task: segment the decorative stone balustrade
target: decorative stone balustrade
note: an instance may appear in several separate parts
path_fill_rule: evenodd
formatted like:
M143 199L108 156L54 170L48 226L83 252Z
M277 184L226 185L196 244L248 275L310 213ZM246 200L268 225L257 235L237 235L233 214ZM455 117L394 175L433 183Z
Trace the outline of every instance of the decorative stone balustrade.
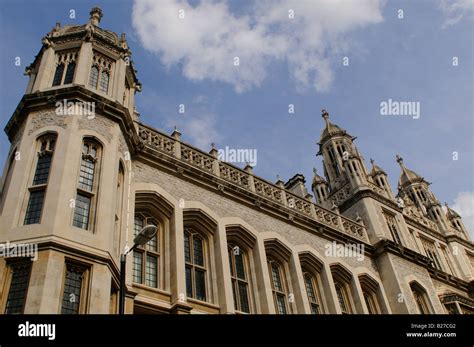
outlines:
M331 193L328 199L332 203L333 203L337 206L339 206L344 202L350 197L351 188L349 183L347 183L341 187L337 190Z
M344 217L337 213L325 209L309 200L302 198L283 188L257 177L252 174L230 164L221 161L209 154L193 148L169 136L139 124L139 136L145 146L171 156L177 159L221 178L226 181L248 190L263 198L274 202L289 210L303 215L365 242L369 242L364 226ZM348 183L330 196L331 200L335 199L335 203L339 204L349 197L350 189Z

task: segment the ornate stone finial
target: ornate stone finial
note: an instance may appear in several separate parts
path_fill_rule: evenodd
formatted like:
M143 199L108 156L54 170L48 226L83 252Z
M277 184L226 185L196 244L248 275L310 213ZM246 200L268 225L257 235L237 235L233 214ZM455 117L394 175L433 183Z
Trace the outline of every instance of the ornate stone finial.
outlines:
M101 8L97 7L93 7L90 12L90 19L89 21L92 25L97 26L98 26L103 15Z
M371 158L370 157L370 162L372 166L373 168L374 166L375 161Z
M329 123L330 125L329 120L329 113L324 109L322 109L322 116L325 121L326 125L327 130L328 128L328 130L330 134Z
M174 127L174 129L171 135L174 139L179 141L180 139L181 134L177 128L176 124Z
M61 23L60 22L56 22L55 27L54 26L51 32L52 36L53 35L59 31L61 26Z
M249 161L246 161L246 165L244 169L244 171L245 171L250 174L253 174L253 167L251 166Z
M329 117L329 113L324 109L322 109L322 116L324 119L328 119Z
M211 154L214 158L218 159L218 150L215 144L216 143L211 143L211 151L210 149L209 154Z
M399 155L397 153L396 157L396 161L401 165L403 164L403 158Z
M128 49L128 45L126 39L126 34L124 33L122 33L120 39L120 44L123 49Z

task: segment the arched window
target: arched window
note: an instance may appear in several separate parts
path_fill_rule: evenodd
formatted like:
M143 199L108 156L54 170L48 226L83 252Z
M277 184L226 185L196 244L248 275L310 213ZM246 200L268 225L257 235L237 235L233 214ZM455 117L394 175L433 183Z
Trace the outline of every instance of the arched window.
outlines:
M379 295L380 289L378 283L367 274L359 275L359 280L361 287L363 295L367 308L369 314L380 314L381 310L379 302Z
M288 299L288 287L286 281L286 274L284 269L282 265L278 262L272 259L269 259L268 264L270 275L275 306L276 312L278 314L289 314Z
M432 262L432 265L439 270L443 270L440 259L439 259L437 250L435 244L431 241L425 238L421 237L420 239L426 254L428 258L430 258Z
M99 77L99 68L96 66L92 66L91 68L89 80L89 86L95 89L96 87L97 89L97 85Z
M240 248L239 246L229 245L228 250L230 269L232 283L234 303L235 310L241 312L250 313L249 284L249 278L247 269L248 265L247 255L245 251Z
M99 89L105 93L107 93L108 89L109 81L109 73L106 71L102 71L101 73L101 77L100 82Z
M160 254L160 246L159 242L160 238L159 229L156 235L146 244L142 246L138 246L134 251L133 282L146 285L147 286L157 288L159 287L159 277L158 273ZM157 220L147 213L141 212L135 214L134 225L134 237L147 225L152 224L159 227Z
M322 314L321 304L321 300L317 278L312 273L308 272L303 273L304 278L306 291L312 314Z
M304 282L307 296L311 311L311 314L321 314L325 312L325 306L323 302L323 295L324 289L322 286L322 279L321 274L323 270L324 266L322 262L309 252L303 252L299 254L299 258L303 275Z
M364 299L368 310L369 314L377 314L379 313L375 304L375 302L373 296L368 292L363 292Z
M394 215L386 212L383 212L385 219L393 240L396 244L402 245L401 239L397 223Z
M327 152L329 156L332 167L337 178L340 174L340 173L337 161L332 147L327 148Z
M339 305L341 309L342 314L350 314L352 313L351 306L349 302L346 286L336 281L335 285L336 292Z
M63 74L65 67L63 63L61 63L57 65L54 76L52 85L55 86L61 85Z
M89 86L94 89L97 89L103 93L107 93L109 89L110 76L112 69L113 64L113 60L106 56L94 50L93 56L90 74L89 81Z
M351 295L351 284L353 280L351 273L339 264L331 265L331 271L334 282L335 289L336 293L336 298L339 304L342 314L350 314L354 313L353 304Z
M73 226L86 230L91 229L91 223L95 214L96 202L98 189L97 178L99 175L101 151L102 149L100 145L95 140L88 138L83 140L79 175L73 219Z
M207 254L205 241L201 235L192 231L191 229L187 229L184 234L185 269L187 297L203 301L207 301L207 288L206 284L207 268Z
M68 64L64 80L64 84L69 84L73 82L74 74L76 65L75 62L72 62Z
M70 50L66 51L56 52L56 68L53 80L52 86L57 86L63 84L69 84L73 82L74 75L76 66L76 62L78 51L76 50ZM66 71L66 73L63 72Z
M31 271L32 265L32 261L29 259L21 258L18 260L7 263L8 273L7 271L8 281L10 284L5 306L5 314L23 314L28 291Z
M415 282L410 283L410 288L412 292L415 302L418 308L419 313L422 314L429 314L431 313L429 308L425 290L418 284Z
M32 182L29 188L29 198L24 221L24 225L40 223L45 194L48 182L51 165L56 143L56 134L47 134L40 137L37 141L37 153L36 166Z

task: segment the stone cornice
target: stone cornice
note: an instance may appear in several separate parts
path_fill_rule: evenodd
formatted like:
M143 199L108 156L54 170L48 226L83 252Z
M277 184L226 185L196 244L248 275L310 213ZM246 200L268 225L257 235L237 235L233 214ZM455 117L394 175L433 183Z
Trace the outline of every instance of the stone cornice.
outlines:
M134 154L134 149L139 145L139 140L135 128L134 123L128 109L116 102L97 94L92 91L81 86L74 86L65 88L51 89L46 91L33 93L24 95L4 129L8 136L11 142L16 132L20 127L21 123L25 121L25 117L32 111L48 108L54 108L56 102L65 99L69 101L78 100L88 102L94 102L96 106L96 110L102 115L118 123L123 133L128 146L132 154Z
M389 253L394 254L404 259L421 266L427 268L431 266L431 259L421 254L387 239L382 239L374 245L374 253L376 256L381 255L388 252Z
M468 292L468 289L469 283L466 281L457 277L440 270L437 269L431 266L427 268L432 278L439 281L452 286L461 290Z
M447 293L440 296L440 300L443 304L447 303L458 302L471 307L474 308L474 300L468 297L463 296L457 293Z
M472 251L474 251L474 243L468 240L466 240L462 238L457 235L448 235L447 237L446 235L446 240L448 243L451 242L457 242L461 244Z
M120 276L118 267L111 255L107 256L100 255L96 253L86 251L70 245L63 244L63 243L51 240L37 242L38 247L38 251L47 250L55 250L73 256L77 256L82 257L89 260L93 260L102 263L108 267L112 275L114 281L118 286Z
M431 259L417 252L403 246L401 246L392 241L387 239L383 239L374 246L374 252L375 256L379 256L388 252L415 264L419 265L427 270L432 278L460 289L467 291L468 289L468 282L445 272L437 269L433 267Z

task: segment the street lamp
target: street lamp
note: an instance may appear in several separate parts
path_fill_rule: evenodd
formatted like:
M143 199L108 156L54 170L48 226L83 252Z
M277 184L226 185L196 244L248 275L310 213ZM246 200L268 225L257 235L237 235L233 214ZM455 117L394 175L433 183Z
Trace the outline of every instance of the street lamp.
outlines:
M133 247L121 254L120 261L120 291L119 310L119 314L124 314L125 296L125 288L126 258L127 254L134 250L138 246L144 245L152 239L156 235L158 228L157 226L150 224L142 228L139 233L135 237Z

